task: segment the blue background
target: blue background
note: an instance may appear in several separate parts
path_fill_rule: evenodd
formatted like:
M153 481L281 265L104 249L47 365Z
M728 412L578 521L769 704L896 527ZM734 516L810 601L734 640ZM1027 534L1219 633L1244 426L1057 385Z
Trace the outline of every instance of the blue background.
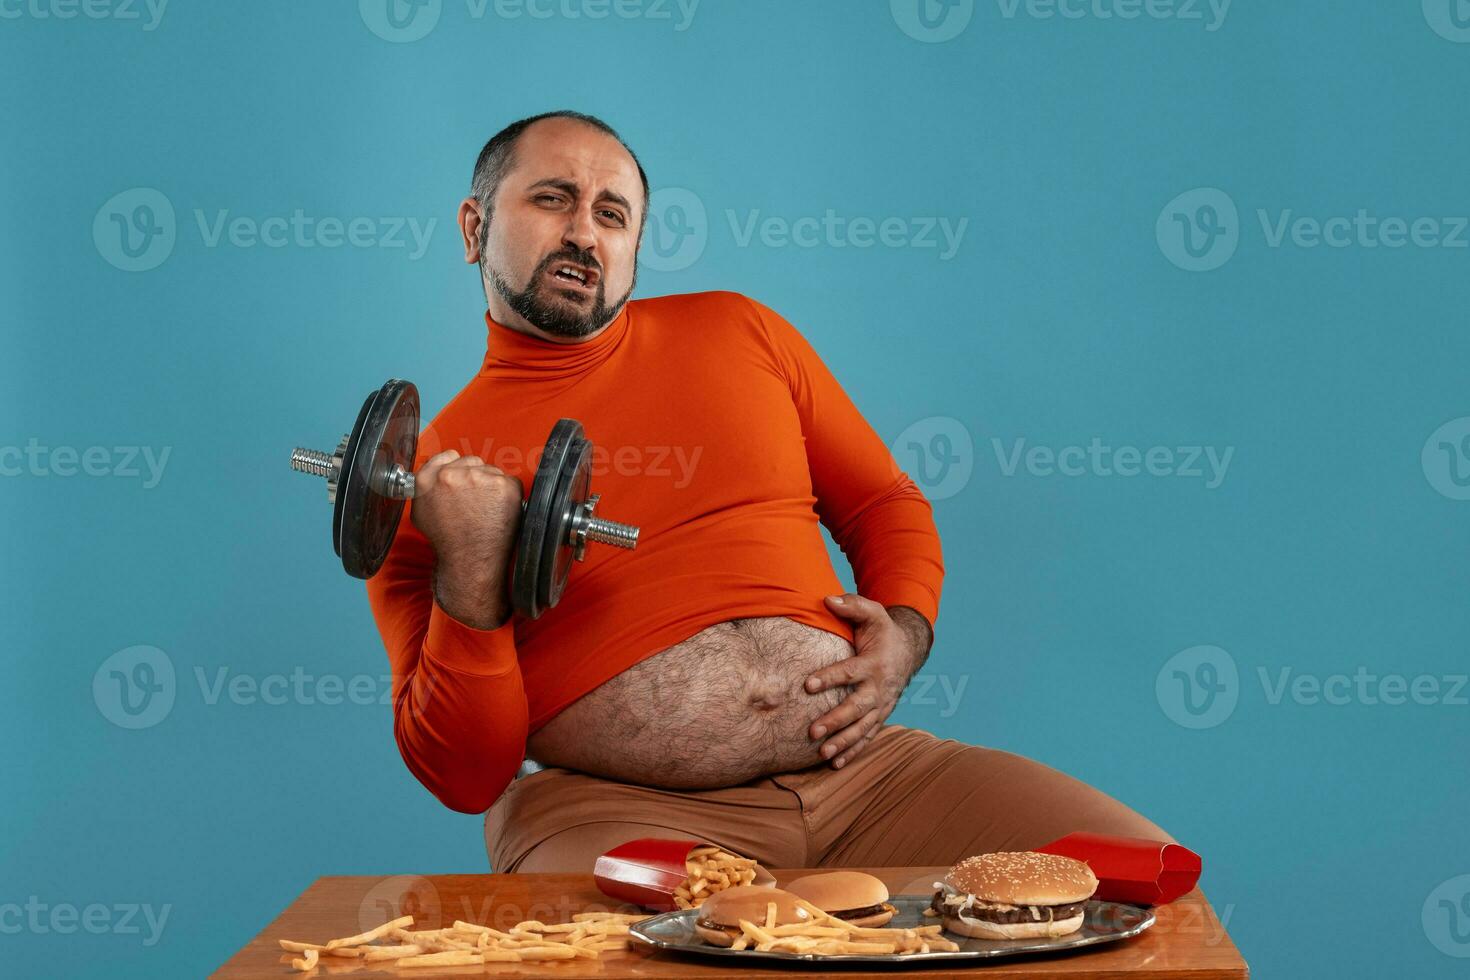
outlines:
M415 379L432 416L478 367L484 302L452 222L481 143L509 120L559 106L603 115L638 152L656 188L686 188L706 208L703 254L682 269L641 272L638 295L734 288L768 303L804 330L881 434L964 432L952 462L972 474L934 507L949 567L936 646L926 672L964 687L959 703L904 703L894 720L1026 754L1084 778L1144 811L1205 857L1204 887L1257 976L1462 976L1470 905L1452 921L1430 893L1470 869L1464 690L1458 704L1311 703L1273 696L1259 674L1450 676L1467 670L1466 502L1440 491L1420 449L1442 423L1468 416L1465 247L1272 247L1257 215L1448 217L1470 213L1470 130L1459 107L1470 79L1470 47L1437 34L1418 1L1366 4L1236 2L1216 31L1205 20L1041 17L982 0L957 37L934 44L907 34L887 2L703 0L684 31L671 19L504 16L448 0L422 40L386 41L353 2L171 2L154 30L137 20L42 17L8 0L0 24L0 324L0 447L144 447L171 454L156 487L139 477L66 475L60 460L0 477L9 691L1 720L0 903L170 905L163 937L0 931L7 974L198 975L218 967L318 875L485 871L480 819L443 810L401 765L385 705L209 702L195 675L379 675L388 668L363 592L331 555L323 490L287 470L291 445L331 446L366 393L390 375ZM194 215L263 218L299 209L315 219L393 216L437 222L422 258L405 248L206 245ZM845 217L969 220L957 255L923 247L737 244L729 218L822 216L828 208ZM993 443L1062 446L1234 447L1226 479L1004 471ZM1199 187L1219 188L1239 210L1234 256L1207 273L1177 268L1154 226L1169 201ZM104 660L136 644L158 648L177 673L176 703L156 725L129 731L91 685ZM155 269L124 272L92 233L110 198L151 187L175 208L177 243ZM1232 711L1202 729L1181 725L1170 657L1203 644L1221 648L1236 669Z

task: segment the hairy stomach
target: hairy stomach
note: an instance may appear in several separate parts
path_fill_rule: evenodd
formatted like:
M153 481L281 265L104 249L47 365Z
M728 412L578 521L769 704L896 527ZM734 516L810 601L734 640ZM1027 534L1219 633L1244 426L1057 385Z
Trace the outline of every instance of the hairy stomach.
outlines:
M710 788L735 785L763 775L808 767L822 761L818 753L821 742L809 739L809 724L843 700L846 687L808 694L803 682L813 671L852 655L854 647L842 637L779 616L721 622L636 664L577 700L528 739L528 756L543 766L557 766L633 783L674 788Z

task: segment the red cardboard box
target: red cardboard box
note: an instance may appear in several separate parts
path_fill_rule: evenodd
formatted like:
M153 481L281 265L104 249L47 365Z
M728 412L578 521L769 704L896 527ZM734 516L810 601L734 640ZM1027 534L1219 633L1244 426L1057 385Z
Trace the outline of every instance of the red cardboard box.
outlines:
M594 878L599 889L608 896L657 911L670 911L677 908L674 898L674 889L687 881L689 874L686 862L690 851L699 846L710 846L709 842L690 839L641 838L627 842L598 857L594 867ZM775 877L757 863L755 885L774 885Z
M1143 839L1082 832L1074 832L1036 850L1086 861L1100 882L1095 899L1141 905L1158 905L1170 903L1194 888L1201 874L1202 862L1198 854L1178 844Z

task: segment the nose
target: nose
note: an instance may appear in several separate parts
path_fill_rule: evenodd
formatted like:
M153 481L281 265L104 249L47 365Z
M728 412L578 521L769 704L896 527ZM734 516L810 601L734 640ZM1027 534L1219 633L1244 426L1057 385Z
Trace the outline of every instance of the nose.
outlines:
M564 244L574 247L580 252L592 252L596 242L596 227L590 207L582 208L572 209L563 237Z

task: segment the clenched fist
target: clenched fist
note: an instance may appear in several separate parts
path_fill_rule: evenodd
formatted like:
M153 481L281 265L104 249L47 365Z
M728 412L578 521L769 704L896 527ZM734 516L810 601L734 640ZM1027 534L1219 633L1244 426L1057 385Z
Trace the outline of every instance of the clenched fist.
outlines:
M475 456L462 456L452 449L433 455L415 475L414 498L410 512L413 523L423 533L435 550L437 562L434 577L435 598L443 610L464 624L481 629L499 628L510 617L509 589L510 567L522 514L523 486L520 480Z

